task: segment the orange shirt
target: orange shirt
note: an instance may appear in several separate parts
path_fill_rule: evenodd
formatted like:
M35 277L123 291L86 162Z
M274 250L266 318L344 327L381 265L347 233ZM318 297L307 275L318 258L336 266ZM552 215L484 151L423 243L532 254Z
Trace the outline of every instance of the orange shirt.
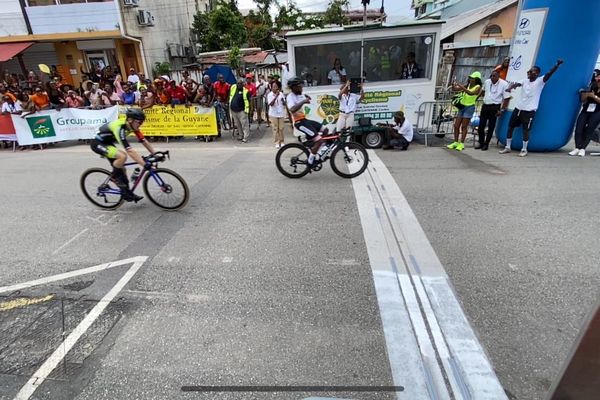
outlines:
M506 80L506 77L508 72L508 68L505 69L501 66L503 65L499 65L493 70L498 72L500 78L504 80Z
M40 94L34 93L30 98L33 103L39 108L43 108L49 105L50 104L50 100L47 94L43 92Z

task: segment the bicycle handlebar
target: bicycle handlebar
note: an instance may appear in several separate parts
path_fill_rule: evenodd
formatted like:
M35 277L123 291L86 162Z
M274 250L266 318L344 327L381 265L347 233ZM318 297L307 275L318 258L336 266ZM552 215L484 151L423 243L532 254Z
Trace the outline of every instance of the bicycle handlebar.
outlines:
M165 159L170 159L170 155L169 151L159 151L150 155L141 157L145 160L146 164L157 164L157 163L165 161Z

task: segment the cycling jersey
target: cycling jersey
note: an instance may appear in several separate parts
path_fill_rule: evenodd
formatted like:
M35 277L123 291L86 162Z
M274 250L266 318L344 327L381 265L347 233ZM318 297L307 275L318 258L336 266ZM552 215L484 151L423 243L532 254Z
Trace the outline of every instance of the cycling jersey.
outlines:
M134 131L127 128L127 124L120 120L116 120L103 125L99 129L99 131L95 138L97 140L101 143L107 145L111 145L117 143L121 144L127 151L131 147L126 138L129 133L133 132L140 143L145 141L144 134L140 131Z

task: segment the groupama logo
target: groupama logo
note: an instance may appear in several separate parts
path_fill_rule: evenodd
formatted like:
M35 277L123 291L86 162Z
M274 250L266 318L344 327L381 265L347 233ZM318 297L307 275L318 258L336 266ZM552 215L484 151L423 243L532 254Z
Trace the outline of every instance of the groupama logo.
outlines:
M50 117L46 115L46 117L27 118L27 122L29 126L32 133L33 138L39 139L44 138L51 137L55 137L56 135L52 121Z

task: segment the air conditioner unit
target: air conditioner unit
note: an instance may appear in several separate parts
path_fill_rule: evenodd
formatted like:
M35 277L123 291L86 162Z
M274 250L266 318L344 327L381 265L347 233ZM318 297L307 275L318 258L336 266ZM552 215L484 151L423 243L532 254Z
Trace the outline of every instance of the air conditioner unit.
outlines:
M176 57L181 57L183 56L182 45L178 44L169 44L168 47L169 56L173 58Z
M123 0L123 2L124 6L129 7L138 7L139 5L139 0Z
M187 57L193 57L194 55L193 47L189 46L185 46L184 49L184 56Z
M150 11L140 10L139 9L137 17L138 23L141 26L153 26L154 24L154 17Z

